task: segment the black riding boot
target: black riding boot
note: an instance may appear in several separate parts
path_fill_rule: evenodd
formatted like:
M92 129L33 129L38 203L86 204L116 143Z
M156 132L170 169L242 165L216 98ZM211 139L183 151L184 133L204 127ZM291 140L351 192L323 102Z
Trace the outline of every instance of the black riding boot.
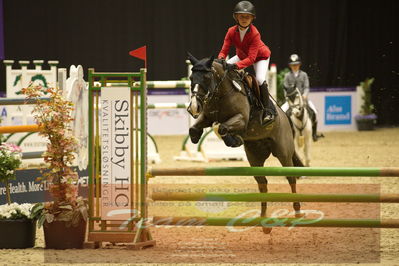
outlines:
M313 122L312 123L312 135L313 141L317 142L316 141L318 140L317 131L317 121Z
M261 120L261 125L265 125L273 121L277 115L277 111L275 106L270 99L268 90L268 86L266 82L266 80L260 87L261 100L263 109L262 111Z
M317 122L318 124L317 120L316 115L312 108L311 109L309 105L307 109L308 110L310 118L312 122L312 135L313 141L317 141L318 140L317 131Z

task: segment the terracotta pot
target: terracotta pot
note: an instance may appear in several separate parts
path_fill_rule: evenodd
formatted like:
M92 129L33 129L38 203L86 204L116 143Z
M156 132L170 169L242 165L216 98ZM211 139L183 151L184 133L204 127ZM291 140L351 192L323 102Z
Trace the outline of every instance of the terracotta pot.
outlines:
M26 219L20 219L18 220L0 220L0 248L5 249L16 249L29 248L34 247L35 243L36 233L36 220Z
M76 227L71 226L69 227L66 226L66 222L60 221L55 221L51 223L44 223L45 248L48 249L82 249L85 238L86 228L86 221L82 220Z

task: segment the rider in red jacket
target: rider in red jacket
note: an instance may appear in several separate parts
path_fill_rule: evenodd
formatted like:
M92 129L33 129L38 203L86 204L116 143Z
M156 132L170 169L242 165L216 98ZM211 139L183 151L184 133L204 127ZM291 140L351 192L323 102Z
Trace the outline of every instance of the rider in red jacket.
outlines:
M236 49L236 55L227 61L227 66L228 70L237 69L242 69L253 65L255 70L257 81L261 89L261 98L263 107L262 124L267 124L274 120L274 119L277 114L276 109L269 97L268 88L266 78L271 52L269 48L265 45L261 39L260 33L252 23L256 16L254 5L248 1L240 1L235 7L233 17L238 24L229 28L225 37L223 46L218 56L219 59L225 59L229 52L231 46L234 45Z

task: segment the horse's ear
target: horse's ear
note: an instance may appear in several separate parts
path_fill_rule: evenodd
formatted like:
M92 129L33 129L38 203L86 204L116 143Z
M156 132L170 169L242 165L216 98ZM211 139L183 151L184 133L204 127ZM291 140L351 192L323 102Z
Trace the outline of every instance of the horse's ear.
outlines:
M208 59L207 66L208 68L212 68L212 64L215 58L213 54L209 60Z
M198 58L197 60L193 55L190 54L192 53L187 52L187 56L193 66L194 65L198 62Z

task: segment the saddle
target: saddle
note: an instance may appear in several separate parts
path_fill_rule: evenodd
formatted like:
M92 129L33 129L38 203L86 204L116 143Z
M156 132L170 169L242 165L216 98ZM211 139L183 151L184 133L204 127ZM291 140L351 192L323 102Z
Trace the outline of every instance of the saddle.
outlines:
M260 88L257 81L255 76L247 72L246 71L243 75L244 80L249 89L253 92L251 93L256 96L259 101L260 99Z
M235 71L230 71L229 75L231 79L232 80L240 83L244 86L245 90L247 96L251 106L256 108L257 109L262 109L261 99L260 88L254 75L249 73L242 70L233 70ZM218 60L217 62L223 65L223 68L226 69L226 61L217 59Z
M257 81L255 76L247 72L241 71L234 71L230 76L232 80L233 80L240 83L244 86L245 90L247 96L251 106L256 108L257 109L261 108L261 99L260 88Z

